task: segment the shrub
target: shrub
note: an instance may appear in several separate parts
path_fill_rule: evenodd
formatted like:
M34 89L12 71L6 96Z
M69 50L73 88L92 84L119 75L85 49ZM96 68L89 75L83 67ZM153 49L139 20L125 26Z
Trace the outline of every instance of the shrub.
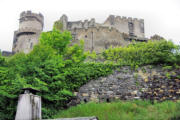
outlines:
M42 97L42 114L43 118L49 118L56 113L59 109L63 109L67 103L73 96L73 91L77 90L81 86L86 83L90 80L95 79L101 76L104 76L112 72L113 66L108 64L98 63L84 63L86 56L83 51L83 43L77 45L69 46L71 35L67 32L62 33L55 29L50 32L46 32L42 33L40 40L40 44L34 47L33 51L28 54L18 53L8 59L5 59L0 56L0 102L1 100L0 109L0 119L6 120L10 120L14 118L17 104L18 96L20 93L22 88L27 87L31 87L39 90L42 92L38 94Z
M130 45L126 47L122 47L112 48L105 50L102 54L103 58L108 61L114 61L114 63L118 63L119 64L135 66L137 65L156 64L170 64L179 63L179 48L176 44L175 46L171 41L167 41L164 40L160 41L155 41L157 42L148 41L147 43L143 42L139 43L131 44ZM175 51L177 52L174 52Z

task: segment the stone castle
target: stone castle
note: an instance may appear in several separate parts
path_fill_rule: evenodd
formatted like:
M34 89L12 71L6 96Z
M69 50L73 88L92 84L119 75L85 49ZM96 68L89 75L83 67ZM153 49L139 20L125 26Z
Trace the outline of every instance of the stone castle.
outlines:
M100 24L101 23L96 23L94 18L89 21L88 20L82 21L68 21L68 17L66 15L62 15L62 17L57 22L63 23L62 24L62 28L63 32L65 30L71 31L73 39L73 43L78 43L80 39L85 41L85 45L84 47L87 52L87 50L91 51L95 51L98 53L105 49L109 48L111 45L112 47L119 46L123 46L128 45L131 41L132 40L142 41L146 41L144 33L144 20L135 18L134 19L129 17L129 18L111 15L106 19L104 23Z
M133 18L129 18L111 15L106 19L104 23L100 24L101 23L96 23L94 18L88 21L89 20L81 21L68 21L68 17L66 15L62 15L58 21L55 22L61 22L62 26L61 32L62 31L67 30L71 32L72 36L72 43L79 43L80 39L85 41L84 47L85 51L95 51L98 53L105 49L109 48L110 46L114 47L119 46L125 46L131 43L132 40L141 41L148 41L145 37L144 26L144 20L142 19ZM42 14L33 13L30 11L25 11L27 12L23 12L20 14L19 25L19 29L16 31L14 33L13 45L12 52L13 53L21 52L28 53L32 50L34 45L38 44L39 40L40 33L42 32L44 24L44 18ZM4 51L4 55L7 55L11 53L5 52Z

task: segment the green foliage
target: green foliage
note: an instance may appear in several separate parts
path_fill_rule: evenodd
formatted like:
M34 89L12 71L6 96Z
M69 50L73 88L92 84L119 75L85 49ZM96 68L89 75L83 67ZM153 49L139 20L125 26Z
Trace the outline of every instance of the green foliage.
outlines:
M49 46L56 50L58 53L59 54L64 54L65 50L66 51L71 39L72 39L71 33L67 31L63 32L58 31L60 30L54 29L52 30L54 31L46 32L41 33L40 42L43 45Z
M5 62L5 58L2 57L1 52L0 55L0 66L4 66Z
M106 61L114 61L112 62L117 63L123 65L128 65L132 66L150 64L172 64L176 63L179 64L179 57L180 53L179 50L180 50L178 46L173 44L171 41L167 41L163 40L164 41L158 41L154 42L150 41L146 43L145 42L130 44L129 46L125 47L111 48L107 50L104 51L102 55Z
M79 45L76 44L72 46L70 44L69 46L71 37L69 32L64 32L62 33L55 29L50 32L45 32L41 34L40 44L34 47L33 51L28 54L20 53L16 54L10 58L6 59L0 56L0 102L0 119L5 120L9 120L14 119L18 97L20 93L22 88L31 87L37 89L42 92L38 94L42 97L43 108L42 109L43 114L43 118L49 118L56 113L58 109L63 109L73 96L73 91L77 90L81 86L91 80L112 73L113 65L106 64L100 63L84 63L85 58L86 60L86 55L83 50L83 42Z
M81 86L89 81L112 73L113 69L118 67L122 65L127 65L132 66L133 69L138 70L139 65L150 64L176 64L177 67L180 62L179 57L180 59L179 47L175 45L171 42L164 41L132 44L127 47L111 48L104 51L101 57L106 60L104 63L100 62L85 62L86 57L89 57L91 59L98 59L96 52L90 53L84 53L84 43L82 40L79 45L77 44L72 45L71 40L72 38L70 32L61 32L55 28L49 32L42 32L40 39L40 44L34 47L33 51L28 54L20 53L16 54L9 58L5 58L0 55L0 119L5 120L9 120L14 119L18 97L21 92L20 88L31 87L37 89L42 92L38 94L42 97L43 106L42 110L43 114L43 118L49 118L53 116L59 110L64 108L66 104L70 101L73 96L73 92L77 90ZM139 84L137 81L137 85Z
M88 52L86 52L88 58L91 59L97 59L97 55L95 51L92 51L91 54L89 50Z
M53 28L61 31L63 30L63 23L60 21L56 21L53 26Z
M173 66L167 66L169 65L165 66L164 65L163 70L172 70Z
M144 68L142 68L142 72L145 73L146 73L146 69Z
M84 53L84 41L80 41L80 45L76 44L72 45L74 46L69 46L63 57L64 57L65 60L72 60L73 63L79 63L83 62L86 58L87 55Z
M172 75L168 72L166 72L165 76L169 79L170 79L170 75Z
M160 103L151 104L150 101L125 101L127 102L117 101L119 102L105 103L95 103L91 102L86 104L81 104L75 107L72 107L67 110L60 111L53 117L56 118L62 118L79 117L96 116L100 119L98 120L169 120L173 119L174 120L178 120L179 117L180 119L180 101L176 102L167 101Z

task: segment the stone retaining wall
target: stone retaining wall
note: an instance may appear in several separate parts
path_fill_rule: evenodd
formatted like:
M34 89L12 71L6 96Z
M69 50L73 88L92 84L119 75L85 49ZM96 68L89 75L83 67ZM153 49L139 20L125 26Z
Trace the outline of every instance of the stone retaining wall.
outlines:
M76 98L79 102L82 101L86 102L90 101L94 101L98 102L105 101L109 102L115 100L123 100L142 99L146 99L162 101L165 100L176 100L180 98L180 69L168 70L160 66L156 67L149 66L145 66L143 67L142 67L137 70L133 70L132 71L130 67L125 67L119 68L119 70L114 71L114 73L106 77L99 78L98 80L93 80L86 84L81 87L78 92L75 92L77 98Z

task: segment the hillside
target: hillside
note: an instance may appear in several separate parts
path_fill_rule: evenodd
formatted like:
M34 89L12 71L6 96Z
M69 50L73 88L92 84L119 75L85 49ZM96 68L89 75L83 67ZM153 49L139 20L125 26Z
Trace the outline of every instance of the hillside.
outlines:
M92 116L96 116L100 119L98 120L179 120L180 118L180 102L172 102L168 101L160 103L151 104L150 101L130 101L126 102L120 101L116 101L118 102L104 103L93 103L81 104L75 107L72 107L67 110L59 111L59 113L53 117L58 118L69 118L73 117Z
M79 44L71 44L72 37L70 32L67 31L63 32L54 29L51 31L41 33L40 42L39 44L35 46L31 52L27 54L22 53L18 53L10 57L4 57L0 55L0 119L5 120L10 120L14 119L19 94L22 93L21 88L34 88L41 91L38 95L42 97L42 113L43 119L47 118L51 118L59 112L71 106L70 104L76 96L75 92L77 92L84 85L94 80L97 80L101 78L110 76L116 72L121 71L124 66L128 67L128 71L123 71L129 73L127 75L133 76L133 80L139 77L128 72L132 71L136 72L143 66L160 66L164 69L158 73L163 73L162 76L156 76L155 82L151 81L153 83L146 83L152 87L151 90L147 92L147 96L155 96L151 99L145 97L146 100L151 100L152 103L158 101L173 100L168 102L155 104L155 106L145 101L145 102L140 102L136 104L132 102L116 102L112 103L113 113L117 115L119 110L114 109L113 106L124 104L124 105L137 107L139 111L138 115L144 114L151 118L150 111L154 114L161 111L161 109L172 115L167 114L169 118L177 116L173 111L177 111L179 102L177 104L175 101L180 99L179 91L180 87L178 83L180 78L179 74L180 64L180 47L172 42L165 40L142 42L135 42L125 47L109 48L100 54L96 54L95 52L84 52L84 45L83 41ZM151 92L159 86L154 86L157 82L167 86L169 85L168 92L162 86L162 89L157 89L160 96L166 96L166 99L156 99L156 91ZM90 103L86 106L99 106L95 108L103 106L110 105L106 110L111 112L111 103L98 104ZM135 108L118 107L122 111L130 110ZM141 70L148 74L151 67L143 70ZM127 115L132 117L135 112L133 112ZM143 104L142 111L140 108L139 104ZM171 106L168 111L166 111L169 104ZM151 110L151 106L158 111ZM105 116L101 113L96 116ZM146 102L150 106L149 109L146 105ZM138 81L134 84L138 86ZM160 90L164 90L162 95ZM83 116L92 114L82 114ZM148 111L145 113L140 113L144 111ZM178 106L177 110L174 106ZM162 116L166 115L162 112ZM107 89L110 89L107 84ZM77 116L81 115L80 112ZM108 99L107 102L111 102ZM81 109L78 106L77 109ZM103 111L101 108L99 111ZM172 86L173 89L169 88ZM119 78L120 80L124 79ZM166 71L166 73L162 72Z

